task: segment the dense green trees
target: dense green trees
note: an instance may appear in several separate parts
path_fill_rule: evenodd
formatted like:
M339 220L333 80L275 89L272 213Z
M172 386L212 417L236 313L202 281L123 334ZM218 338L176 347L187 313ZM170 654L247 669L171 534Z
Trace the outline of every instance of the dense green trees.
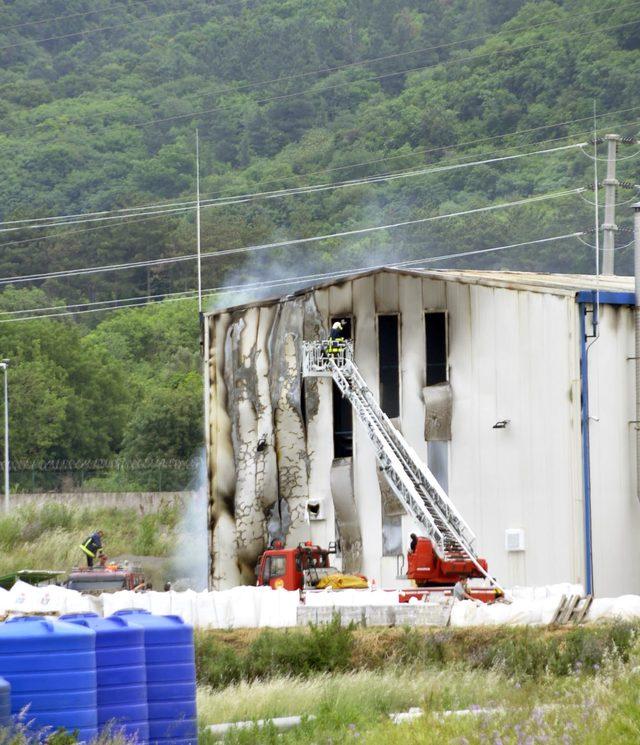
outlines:
M593 0L230 0L213 4L199 0L101 1L97 0L25 0L0 7L0 221L117 208L194 197L194 127L200 128L203 196L229 196L522 152L589 138L595 100L602 130L636 134L640 120L640 27L632 0L604 5ZM0 352L16 360L11 386L20 408L39 402L15 422L15 453L43 457L96 457L105 454L186 455L199 441L200 390L197 380L197 326L192 304L172 303L168 307L54 320L0 325ZM203 213L203 250L212 251L434 215L584 185L593 181L592 162L577 150L371 185L206 208ZM326 243L206 259L205 288L394 259L450 254L585 229L593 223L592 206L575 197ZM0 278L42 271L189 254L195 245L192 213L119 224L76 225L48 231L25 229L0 235ZM34 282L32 291L4 291L0 296L3 310L169 293L195 287L193 262ZM591 272L594 253L580 243L566 241L448 261L446 265ZM620 176L637 182L636 160L621 162ZM617 267L630 270L630 255L627 248L617 252ZM619 223L628 224L629 214L621 209Z

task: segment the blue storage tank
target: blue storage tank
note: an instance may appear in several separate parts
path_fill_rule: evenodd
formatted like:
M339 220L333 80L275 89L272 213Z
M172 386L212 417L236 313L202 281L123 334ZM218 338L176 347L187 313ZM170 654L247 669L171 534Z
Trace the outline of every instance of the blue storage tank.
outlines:
M154 745L197 745L196 685L193 628L177 616L154 616L145 610L120 610L111 616L124 619L128 624L143 628L144 635L147 681L147 698L149 710L149 730L150 742Z
M128 624L124 618L116 617L102 618L92 613L62 615L61 620L91 629L96 633L97 706L99 731L109 724L114 732L121 732L128 738L134 737L140 745L148 743L149 739L144 632L142 628Z
M11 722L11 687L9 682L2 678L0 678L0 727L7 727Z
M28 706L26 721L33 721L33 728L49 727L54 730L63 727L70 731L78 730L79 741L90 741L97 734L95 632L90 629L37 617L17 617L0 625L0 675L11 684L11 712L16 715Z

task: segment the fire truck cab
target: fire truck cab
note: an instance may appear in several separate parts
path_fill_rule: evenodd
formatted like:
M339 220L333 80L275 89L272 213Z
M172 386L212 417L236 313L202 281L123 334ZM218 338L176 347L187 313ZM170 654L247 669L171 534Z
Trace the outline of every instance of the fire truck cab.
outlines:
M274 541L273 545L261 555L256 569L257 579L257 586L269 586L273 589L299 590L315 586L320 579L330 573L335 572L330 563L330 555L335 553L335 546L330 545L329 549L324 549L309 541L294 548L285 548L280 541Z

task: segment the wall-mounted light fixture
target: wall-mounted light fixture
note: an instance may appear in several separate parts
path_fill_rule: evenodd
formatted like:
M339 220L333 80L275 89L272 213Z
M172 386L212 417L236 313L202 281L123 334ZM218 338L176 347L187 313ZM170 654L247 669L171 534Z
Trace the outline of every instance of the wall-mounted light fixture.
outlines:
M505 429L509 423L511 421L509 420L500 420L494 424L492 428L495 429Z

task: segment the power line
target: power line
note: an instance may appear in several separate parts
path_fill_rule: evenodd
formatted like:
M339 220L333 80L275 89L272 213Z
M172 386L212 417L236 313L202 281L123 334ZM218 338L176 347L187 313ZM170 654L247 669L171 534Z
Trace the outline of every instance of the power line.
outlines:
M243 203L262 198L269 199L300 195L408 178L512 160L539 155L561 152L582 147L586 143L577 143L551 148L484 159L480 160L391 173L334 183L325 183L272 191L250 193L225 198L201 200L201 206L217 207ZM107 211L61 215L43 218L24 219L14 221L0 222L0 228L0 233L32 229L41 229L87 222L120 219L151 214L160 214L166 212L179 212L196 209L196 201L170 203L165 205L153 205ZM147 211L165 206L172 209ZM5 225L14 225L21 224L14 227L1 227Z
M341 238L434 221L518 206L562 197L583 192L583 187L545 195L540 195L519 200L445 214L388 224L304 238L294 239L265 244L261 244L201 253L201 258L211 258L234 254L243 253L315 242L336 238ZM152 265L160 265L194 260L197 255L192 254L176 257L172 257L119 264L68 270L15 277L0 278L0 284L12 284L45 279L78 276L130 268L139 268Z
M460 40L368 59L331 67L284 76L264 81L254 81L221 89L213 92L207 92L208 96L224 95L248 88L262 87L305 77L330 73L400 57L427 52L489 38L504 33L517 33L531 30L568 20L574 20L620 9L618 5L608 7L586 13L574 15L571 19L554 19L511 29L499 29L494 32ZM438 66L494 54L490 52L479 55L440 61L429 65L412 68L368 78L364 81L375 80ZM219 107L198 112L193 112L131 125L132 126L147 126L154 123L159 123L221 110ZM508 53L528 48L552 43L552 40L506 50L497 50L496 54ZM639 22L631 21L617 26L606 27L589 32L583 32L580 36L612 29ZM302 91L284 95L285 98L298 95L321 92L306 89ZM350 81L323 89L328 90L362 81ZM281 100L283 96L259 100L255 103L262 103L272 100ZM640 0L623 7L624 11L640 4ZM47 41L57 38L63 38L76 34L70 34L59 37L34 41ZM64 120L72 124L81 122L83 119ZM174 11L165 15L173 15L179 13L187 13L192 11ZM93 29L82 34L104 29ZM153 16L148 16L138 22ZM0 50L9 47L0 47Z
M0 46L0 52L5 50L24 46L32 44L36 44L92 34L94 33L118 29L125 28L145 22L159 20L171 16L175 17L184 15L195 12L193 7L189 9L173 11L157 15L150 14L141 18L135 19L124 23L87 29L81 31L47 37L46 38L25 40L8 45ZM197 10L216 10L220 7L226 7L226 6L242 0L230 0L222 6L216 6L206 5L202 6Z
M420 263L431 263L473 255L477 255L531 245L535 245L582 236L582 231L563 235L489 248L403 261L390 264L378 264L345 270L284 278L270 282L258 282L209 288L203 291L204 296L227 294L249 289L273 288L279 286L304 282L314 280L344 277L358 272L369 271L388 266L399 267L414 265ZM61 312L27 317L0 319L0 323L5 323L71 315L92 312L100 312L108 310L121 310L128 307L139 307L161 301L196 300L195 290L181 292L145 296L134 300L144 300L144 302L133 302L127 305L116 305L112 303L122 303L126 300L100 301L77 305L53 306L49 309ZM86 307L82 310L72 311L60 310L66 308L102 305L110 302L114 305L107 307ZM22 313L48 309L28 309L17 311L11 311L3 313Z
M588 116L534 127L495 135L433 148L421 149L408 153L374 159L367 161L340 166L274 179L261 180L255 183L259 186L270 183L288 181L326 173L335 172L368 165L411 157L417 155L424 155L456 148L465 147L499 139L572 124L592 119ZM30 239L0 243L0 247L12 245L22 245L31 242L87 232L110 226L98 226L97 228L69 231L62 233ZM593 133L590 129L563 136L539 141L538 145L567 139L573 136ZM613 115L638 110L640 106L636 106L623 109L614 110L601 115L600 119ZM629 122L607 125L609 127L639 125L640 120L634 120ZM493 151L489 154L524 146L524 143L520 145L509 145ZM126 208L117 212L133 212L138 208ZM172 203L160 203L152 207L172 206ZM140 222L157 218L151 217L140 220L131 220L128 222ZM8 221L3 224L14 224L23 221ZM100 211L92 214L105 214L110 211ZM207 193L210 195L223 193L219 191ZM81 216L81 212L72 216ZM54 218L40 218L44 220ZM186 204L195 202L183 202Z
M517 135L521 135L552 128L565 126L584 121L589 121L592 117L588 116L520 130L489 136L468 141L430 148L417 149L410 152L345 165L322 169L315 171L272 179L263 180L256 182L256 186L272 183L279 183L321 174L329 173L401 159L438 152L479 144ZM564 136L542 140L535 143L539 145L558 141L585 134L592 134L593 130L589 129ZM602 114L600 118L611 116L621 113L626 113L640 109L640 105L628 108L616 110ZM527 142L519 145L508 145L490 152L489 154L526 146ZM607 125L608 127L627 126L640 124L640 120L634 120L629 122ZM208 192L203 196L210 196L216 194L222 194L222 190L215 192Z
M127 215L108 215L100 217L94 217L83 219L67 220L56 223L30 224L22 226L6 228L1 228L0 233L4 233L28 230L39 229L70 225L117 220L126 220ZM179 208L170 208L155 210L144 211L131 215L131 217L154 215L159 215L181 213L191 210L191 207L181 207Z
M372 165L376 163L396 160L422 154L426 154L470 146L506 137L527 134L535 131L568 125L591 119L592 116L548 124L522 130L517 130L477 139L433 148L419 150L399 155L389 156L347 165L334 167L276 179L267 179L256 182L257 185L286 181L368 165ZM0 248L16 245L23 245L44 240L48 240L86 233L112 227L112 225L99 225L94 227L72 230L31 238L1 242ZM538 145L565 140L575 136L594 133L592 128L567 135L538 141ZM165 216L158 215L149 217L136 218L132 217L126 221L127 225L159 219ZM503 146L484 154L489 155L512 149L524 147L526 143ZM615 110L602 114L600 118L606 117L637 110L640 106L623 109ZM608 128L636 125L640 124L640 119L626 122L620 122L607 125ZM209 195L222 192L208 192Z
M536 196L504 203L439 215L432 216L383 225L345 231L306 238L294 239L232 249L225 249L215 252L216 256L235 254L321 241L330 239L347 237L403 227L451 218L492 211L524 205L580 193L586 189L578 188L550 194Z
M486 57L505 54L512 54L520 51L542 47L557 43L556 38L546 41L533 43L505 49L494 50L464 57L459 57L432 64L409 68L398 71L331 85L314 89L310 88L290 93L255 100L253 103L260 104L284 100L309 94L316 95L348 86L358 83L369 82L453 64L458 64ZM224 106L220 106L131 124L132 127L145 127L175 121L194 118L200 116L226 110L233 107L232 104ZM640 23L640 19L610 26L601 27L594 30L577 34L571 34L571 38L578 38L621 28Z
M3 27L2 30L3 33L12 30L40 24L57 22L61 20L66 20L72 18L82 17L99 13L107 12L113 9L105 7L89 11L79 12L49 18L30 21ZM130 6L137 5L147 5L154 0L130 0L127 10Z
M152 216L137 218L132 217L123 223L115 225L110 224L91 227L38 236L33 238L19 240L7 241L0 244L0 249L5 246L18 245L64 237L91 232L107 228L119 227L123 225L128 225L156 220L166 216L162 214ZM177 215L172 216L177 217Z

